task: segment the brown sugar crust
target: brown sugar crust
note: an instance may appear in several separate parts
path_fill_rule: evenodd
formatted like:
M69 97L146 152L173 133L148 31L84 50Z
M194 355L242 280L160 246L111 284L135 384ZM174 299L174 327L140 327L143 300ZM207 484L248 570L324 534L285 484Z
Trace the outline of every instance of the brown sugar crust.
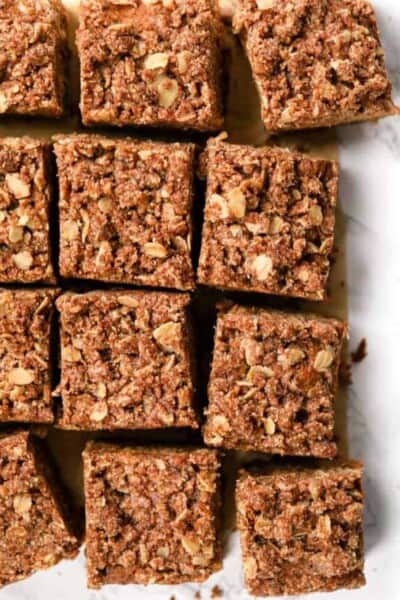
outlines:
M293 0L282 2L278 0L239 0L233 28L242 36L259 92L262 106L262 115L266 128L272 132L277 131L329 126L351 122L375 119L397 113L392 100L392 88L386 69L375 14L371 4L363 0Z
M58 299L57 306L61 314L61 342L62 376L61 380L62 410L60 425L68 429L148 429L171 427L199 427L193 404L193 382L190 329L188 313L189 295L181 294L120 290L82 294L65 294Z
M18 422L51 423L54 419L51 394L51 375L50 348L51 322L54 309L54 299L59 291L50 289L34 290L0 290L0 422Z
M49 225L49 214L51 198L49 165L50 155L49 143L27 137L0 139L0 283L11 283L55 282L51 259Z
M199 262L198 277L200 283L227 289L258 292L319 300L325 299L333 247L339 168L337 162L319 159L275 147L256 148L229 144L217 138L209 142L207 152L207 193L201 253Z
M46 569L66 558L73 558L77 555L80 544L75 532L73 523L53 472L45 460L43 452L36 442L25 431L0 437L0 586L5 585L27 577L39 570Z
M195 146L191 144L172 144L109 139L99 136L74 135L57 137L55 145L60 185L60 272L64 277L89 279L186 290L194 288L194 278L191 256L193 184Z
M68 53L67 42L67 21L65 9L59 0L0 0L0 46L1 50L0 69L0 113L53 117L61 117L64 111L65 73Z
M83 121L86 125L100 124L162 126L206 130L218 130L223 126L220 84L220 41L222 29L216 0L123 0L83 0L80 12L80 25L77 37L81 66L81 109Z
M319 591L333 591L340 588L357 588L365 584L363 569L364 558L362 525L363 495L361 483L362 467L359 463L348 463L313 469L276 469L265 475L253 475L243 471L237 483L236 498L238 510L238 525L240 532L246 585L250 593L257 596L267 596L301 594Z
M334 437L334 401L338 383L338 373L342 343L347 330L346 324L337 320L314 315L291 314L278 311L242 307L238 305L221 307L217 321L212 366L208 392L209 400L204 436L209 445L279 454L331 458L338 452Z
M203 449L124 448L100 443L89 443L84 453L84 474L86 513L86 533L88 576L88 587L97 588L106 583L173 584L204 581L215 571L221 568L221 547L218 535L220 502L219 489L219 462L217 452Z

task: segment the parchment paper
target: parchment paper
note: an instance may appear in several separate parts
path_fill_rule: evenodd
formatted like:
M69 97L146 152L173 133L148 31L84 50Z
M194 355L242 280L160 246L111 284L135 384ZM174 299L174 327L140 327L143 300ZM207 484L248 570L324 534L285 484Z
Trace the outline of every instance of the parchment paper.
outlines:
M229 80L226 104L226 129L232 142L259 145L274 143L324 157L337 158L337 147L334 132L322 131L270 139L264 129L261 121L258 96L251 77L249 66L239 43L228 31L226 37ZM104 600L126 598L137 600L152 598L168 598L173 594L178 599L193 598L194 592L201 589L203 598L208 598L212 586L217 585L223 590L225 581L238 577L237 599L246 597L240 580L240 560L237 535L228 534L234 527L233 489L236 470L239 465L249 461L253 456L230 452L225 463L225 536L227 541L225 567L219 574L214 575L208 583L202 586L187 585L172 587L151 586L147 589L140 586L129 586L122 591L118 586L107 586L99 595L83 590L79 598L100 598ZM53 452L62 477L77 506L83 507L82 471L80 455L87 439L95 437L126 439L131 443L156 441L168 443L201 443L201 437L185 432L160 432L152 433L138 432L106 435L71 432L48 428L47 440ZM10 119L0 124L0 135L29 135L48 138L56 133L82 130L77 109L79 90L78 63L74 42L74 35L77 23L78 0L63 0L69 13L71 57L71 73L69 94L75 107L75 113L60 121ZM338 249L329 287L331 299L325 304L267 299L260 302L267 305L294 307L347 319L346 284L346 259L344 220L339 205L337 215L336 245ZM214 304L222 294L202 291L195 294L194 307L199 337L201 379L200 386L204 402L215 315ZM346 454L347 447L345 419L346 411L346 390L342 388L337 401L337 432L341 454ZM120 135L142 136L143 132L125 129L113 132L107 129L107 135ZM43 600L53 599L53 580L49 577ZM57 591L57 600L71 599L67 585L64 592ZM229 13L231 0L221 0L225 14ZM178 133L168 135L172 139L182 139L183 135ZM82 570L82 555L76 568ZM9 599L21 597L10 592ZM260 303L259 296L254 300ZM18 584L12 588L18 590Z

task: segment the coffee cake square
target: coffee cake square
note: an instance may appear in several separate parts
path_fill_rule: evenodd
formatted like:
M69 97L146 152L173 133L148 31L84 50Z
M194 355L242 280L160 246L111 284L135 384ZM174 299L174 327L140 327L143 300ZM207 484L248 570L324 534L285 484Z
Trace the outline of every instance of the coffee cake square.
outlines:
M71 559L77 556L80 544L80 535L71 512L67 506L65 498L48 458L48 452L40 445L40 441L23 431L10 434L1 434L0 442L0 587L25 578L40 570L47 569L64 559Z
M52 261L52 254L50 234L51 186L50 145L46 142L28 137L14 138L0 138L0 283L33 283L42 282L51 283L55 281Z
M81 3L80 24L77 37L81 68L81 110L83 122L87 125L106 124L121 126L126 125L180 128L202 130L219 130L223 124L220 80L222 27L216 0L131 0L127 2L110 2L106 0L85 0Z
M54 302L59 290L45 289L28 289L24 290L0 289L0 422L52 423L54 419L51 391L53 366L51 356L52 319L54 311Z
M204 449L164 448L132 448L92 442L87 445L83 455L86 516L86 549L89 588L98 588L104 584L127 583L148 584L152 583L171 584L203 581L222 566L219 533L220 496L219 491L219 460L216 452Z
M66 12L60 0L2 0L0 8L0 114L9 114L52 117L60 117L64 112L65 78L68 54L67 35L67 21Z
M363 511L362 464L350 461L316 468L272 468L263 473L241 471L236 490L236 500L246 586L251 594L257 596L281 596L333 591L342 588L358 588L366 583L363 572L364 556L362 520Z
M200 283L229 290L247 291L317 300L325 300L333 249L339 169L335 161L320 159L275 147L254 148L250 146L229 144L221 136L210 141L206 151L207 192L198 277Z
M126 139L110 139L98 136L74 135L57 137L55 145L60 189L60 272L64 277L189 290L194 287L194 276L191 257L193 187L195 148L194 144L145 142Z
M239 0L234 19L234 29L242 38L260 96L263 122L270 132L330 126L357 121L371 120L399 113L392 100L392 88L385 65L375 13L370 3L364 0L292 0L283 2L279 0Z
M335 422L335 401L338 385L338 375L342 346L347 330L346 324L336 319L314 315L290 313L227 304L220 307L217 322L211 372L208 391L209 403L204 431L205 443L214 446L284 455L311 456L323 458L333 458L337 452L334 430Z
M198 428L198 420L194 403L194 361L190 319L188 308L190 296L181 294L121 290L117 291L95 291L84 294L65 293L56 302L61 315L61 384L62 410L58 424L64 428L88 430L95 429L111 430L120 429L150 429L170 427L185 427Z

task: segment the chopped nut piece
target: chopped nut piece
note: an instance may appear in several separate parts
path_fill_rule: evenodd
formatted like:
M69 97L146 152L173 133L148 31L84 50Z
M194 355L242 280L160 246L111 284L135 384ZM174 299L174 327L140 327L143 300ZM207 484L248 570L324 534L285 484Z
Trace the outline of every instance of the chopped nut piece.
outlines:
M265 419L264 424L265 430L268 435L272 435L274 434L276 430L276 426L274 421L270 418L266 418L268 419Z
M274 6L275 0L256 0L257 4L257 7L261 10L266 10L271 8Z
M122 295L118 296L118 302L123 305L132 308L138 308L139 304L139 303L138 299L130 295Z
M242 191L238 188L234 188L227 194L228 200L228 204L230 212L233 216L239 219L244 217L246 213L246 198Z
M321 487L320 482L314 479L310 481L309 487L310 493L313 499L316 500L320 495Z
M270 222L269 233L273 235L278 233L282 230L284 223L283 219L277 216L274 216Z
M255 374L256 375L260 375L260 374L266 377L272 377L274 374L274 370L269 367L268 367L261 365L253 365L249 370L246 378L253 382Z
M28 494L19 494L14 497L13 503L14 509L18 514L23 515L29 512L31 508L32 504L31 496Z
M102 382L100 382L97 387L96 393L97 397L103 399L106 397L107 393L107 389L106 385Z
M167 53L158 52L147 56L144 61L144 68L149 70L156 69L160 69L158 68L164 69L168 64L169 58Z
M186 582L203 581L221 567L221 546L218 538L219 484L219 461L216 451L167 448L131 448L90 442L84 452L85 511L88 517L87 546L88 586L97 588L108 583L151 583L178 584ZM209 484L207 488L199 485L199 476L206 478ZM116 545L114 533L116 521L118 525L118 540ZM131 549L133 536L138 555Z
M62 347L62 356L63 360L70 362L78 362L82 360L82 356L80 351L73 346L72 345L68 346Z
M210 206L217 205L220 209L221 213L220 215L222 219L229 217L229 209L228 202L221 196L217 194L213 194L210 198Z
M167 255L167 250L165 247L158 243L154 242L148 242L150 243L145 243L143 247L145 255L146 254L154 258L165 258Z
M317 524L317 531L320 537L325 538L330 536L331 532L331 521L329 516L327 515L323 515L319 517Z
M323 220L323 216L321 208L318 206L312 206L310 210L310 216L312 224L316 226L320 226L322 224Z
M29 251L22 251L22 252L12 256L14 263L17 268L22 270L25 271L29 270L33 263L33 258Z
M20 367L11 370L8 378L10 383L23 386L24 385L29 385L34 381L35 377L34 372L31 370Z
M268 255L263 254L258 256L254 259L252 264L252 268L255 272L256 278L260 281L266 281L270 275L273 268L273 264L272 260Z
M319 351L315 358L314 365L314 369L320 372L324 371L329 368L332 364L335 358L335 354L333 348L328 347L324 350Z
M176 57L178 70L181 75L184 75L188 70L191 58L190 53L186 51L181 51Z
M79 227L77 223L72 221L68 221L66 222L65 222L62 228L62 235L66 240L71 241L75 239L79 236Z
M8 234L9 239L12 243L16 243L21 241L23 238L23 228L21 227L15 226L11 226L9 230L9 236Z
M193 537L182 537L181 540L183 548L184 546L185 551L194 556L198 554L200 549L200 545L199 541L193 539Z
M153 331L153 336L158 343L166 350L170 352L175 352L177 348L177 341L179 338L181 330L180 323L168 322L161 325Z
M279 356L278 361L286 363L291 366L295 365L304 359L306 355L300 348L296 348L292 347L287 350Z
M108 408L106 403L97 402L91 413L90 418L94 421L99 422L104 420L108 414Z
M243 567L245 575L247 580L250 580L256 577L258 566L257 568L257 563L255 559L252 557L248 557L247 559L243 561Z
M0 92L0 113L5 113L7 110L9 106L9 104L7 98L4 93Z
M17 173L8 173L5 177L6 185L7 183L8 188L13 195L18 199L29 197L30 193L30 185L23 180Z
M159 78L157 85L157 89L159 97L159 102L160 106L167 109L171 107L177 99L179 94L179 86L177 81L166 76L163 76Z
M110 199L106 198L101 198L98 204L101 211L105 213L110 212L112 208L112 204Z

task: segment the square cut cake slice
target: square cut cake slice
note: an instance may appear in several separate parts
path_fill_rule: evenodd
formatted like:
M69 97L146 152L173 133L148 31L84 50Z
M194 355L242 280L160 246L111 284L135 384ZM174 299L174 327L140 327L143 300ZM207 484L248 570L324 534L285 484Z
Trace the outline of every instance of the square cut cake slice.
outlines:
M234 28L243 41L259 93L265 127L271 132L331 126L345 123L375 119L400 113L392 101L392 88L385 65L375 13L371 3L365 0L271 0L238 0L234 21Z
M0 289L0 422L52 423L54 419L51 391L53 367L51 352L52 321L54 312L54 302L59 290L49 289L28 289L22 290Z
M213 572L221 568L221 548L219 536L219 512L220 508L219 477L220 466L217 452L205 449L175 448L133 448L90 442L84 452L84 475L86 518L86 541L88 584L92 589L106 584L126 583L147 584L153 583L170 584L205 581Z
M127 2L111 2L107 0L82 0L80 11L80 22L77 38L81 68L81 112L84 125L107 124L121 126L125 125L182 128L207 131L220 129L223 123L221 93L221 48L222 27L216 0L133 0Z
M10 114L30 116L60 117L64 112L65 80L68 54L67 35L67 21L66 12L60 0L1 0L0 9L0 114Z
M347 324L341 321L316 315L290 313L227 304L220 307L217 322L211 372L208 391L209 405L206 411L207 419L204 431L205 442L212 446L285 455L310 456L322 458L333 458L337 452L335 436L335 399L338 387L338 373L341 357L342 344L347 333Z
M4 585L23 579L40 570L49 568L63 559L74 558L78 553L80 542L75 521L70 510L67 506L63 493L47 457L47 452L41 446L39 441L25 431L0 435L0 585Z
M122 290L118 291L95 291L84 294L63 294L56 303L61 315L61 381L62 413L58 422L63 428L84 430L149 429L172 427L185 427L198 428L198 419L194 401L194 359L189 308L190 296L183 294Z
M52 194L51 183L50 146L47 142L27 137L15 138L0 138L0 283L35 283L39 282L54 283L54 278L50 232L50 217Z
M209 286L230 290L254 292L323 301L327 295L327 285L332 260L339 171L337 162L313 157L275 147L254 147L227 143L222 136L209 141L205 156L207 191L201 249L198 271L198 281Z
M73 135L56 137L55 150L58 168L60 191L60 272L63 277L188 290L194 288L194 276L191 256L193 188L195 148L194 144L146 142L128 139L110 139L93 135Z
M356 462L348 461L315 468L289 467L285 468L273 467L263 473L241 472L236 489L236 500L246 586L253 596L303 595L312 592L328 592L343 588L357 588L366 584L363 572L364 558L362 517L363 513L362 465Z

